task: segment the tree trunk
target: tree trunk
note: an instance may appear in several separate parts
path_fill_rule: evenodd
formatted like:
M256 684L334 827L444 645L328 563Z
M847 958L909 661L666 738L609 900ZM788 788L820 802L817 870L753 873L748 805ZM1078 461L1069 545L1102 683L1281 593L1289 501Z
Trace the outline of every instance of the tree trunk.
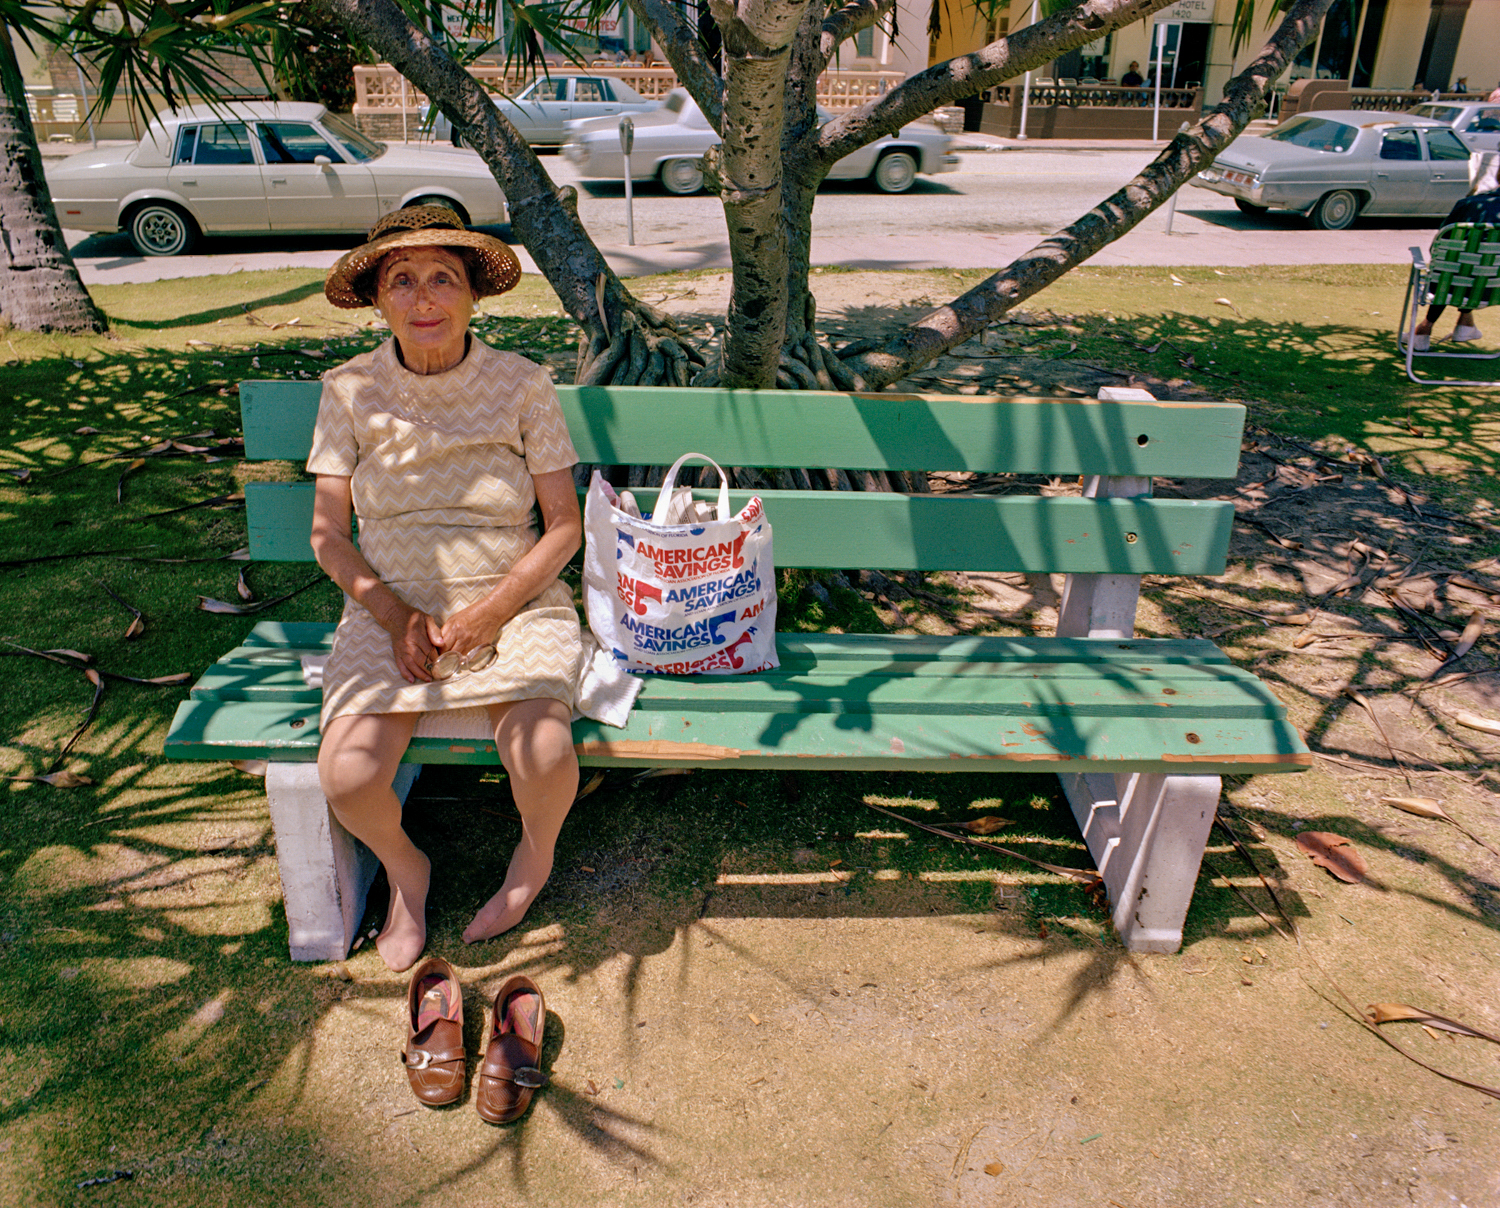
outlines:
M8 27L0 21L0 138L0 317L20 329L30 331L104 332L108 323L85 290L69 252L44 178L42 161L28 109L24 85Z
M723 34L726 82L721 151L718 174L734 272L723 353L722 384L729 387L766 388L773 386L787 328L787 235L781 216L783 156L784 89L791 43L809 0L747 0L738 12L723 0L711 0L711 8Z
M1271 85L1312 38L1334 0L1298 0L1254 61L1227 85L1223 102L1191 130L1179 134L1145 170L1104 202L965 294L894 335L882 347L852 356L845 364L875 390L900 380L980 332L1013 308L1131 230L1204 167L1239 134L1257 112Z
M782 219L787 241L787 345L793 345L814 328L815 304L809 288L810 260L810 235L816 194L828 171L818 155L818 118L816 106L816 84L828 61L820 46L824 17L817 4L810 6L795 38L785 86L786 112L782 157L785 165L782 200Z

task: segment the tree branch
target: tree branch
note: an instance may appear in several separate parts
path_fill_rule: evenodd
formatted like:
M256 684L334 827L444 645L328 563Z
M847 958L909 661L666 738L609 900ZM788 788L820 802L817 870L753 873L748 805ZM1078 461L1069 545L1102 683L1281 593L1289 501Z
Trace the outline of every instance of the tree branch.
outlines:
M1254 117L1270 86L1314 35L1334 0L1298 0L1254 61L1228 84L1224 100L1193 129L1179 134L1143 172L1095 208L947 306L935 310L894 336L880 349L851 358L848 364L873 390L897 381L983 330L1018 303L1030 297L1136 226L1228 145Z
M745 0L738 15L726 0L710 0L722 32L726 69L724 136L717 169L730 246L733 280L723 352L722 384L729 387L773 387L786 331L788 235L781 221L783 186L783 130L786 113L786 82L793 41L807 14L810 0Z
M825 66L833 57L840 44L862 30L874 25L894 7L896 0L850 0L830 12L823 22L819 44L819 49Z
M829 122L820 133L819 158L827 165L926 114L1049 63L1061 55L1165 7L1171 0L1087 0L1080 4L1002 38L970 54L959 56L916 74L882 96Z
M688 22L682 10L668 0L628 0L631 8L645 25L675 71L681 84L691 94L713 129L722 136L722 115L724 100L724 84L717 70L704 53L695 28Z

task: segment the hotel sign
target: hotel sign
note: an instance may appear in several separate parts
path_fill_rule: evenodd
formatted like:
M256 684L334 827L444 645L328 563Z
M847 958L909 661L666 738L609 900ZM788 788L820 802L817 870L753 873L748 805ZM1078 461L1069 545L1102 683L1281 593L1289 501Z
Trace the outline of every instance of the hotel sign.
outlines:
M1175 0L1175 2L1156 12L1152 17L1153 22L1159 24L1182 23L1212 23L1216 0Z

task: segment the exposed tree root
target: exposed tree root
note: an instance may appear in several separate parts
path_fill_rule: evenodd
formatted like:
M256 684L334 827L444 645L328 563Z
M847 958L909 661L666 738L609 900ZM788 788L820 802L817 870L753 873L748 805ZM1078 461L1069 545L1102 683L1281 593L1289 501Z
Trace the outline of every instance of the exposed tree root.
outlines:
M590 339L580 336L579 357L575 381L580 385L612 385L687 386L700 376L704 366L704 356L688 341L683 339L671 317L639 302L637 308L624 310L619 316L613 339L601 332Z

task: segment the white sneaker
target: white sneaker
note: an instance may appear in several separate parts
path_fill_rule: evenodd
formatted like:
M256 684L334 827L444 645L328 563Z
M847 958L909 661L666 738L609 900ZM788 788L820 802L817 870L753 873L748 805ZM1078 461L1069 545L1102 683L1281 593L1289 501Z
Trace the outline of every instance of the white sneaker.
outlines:
M1450 338L1455 342L1468 342L1477 340L1481 338L1481 332L1477 327L1470 325L1458 325Z
M1430 346L1430 336L1422 334L1415 334L1411 336L1412 351L1421 352L1429 351ZM1408 343L1408 333L1404 331L1400 333L1400 342L1403 347Z

